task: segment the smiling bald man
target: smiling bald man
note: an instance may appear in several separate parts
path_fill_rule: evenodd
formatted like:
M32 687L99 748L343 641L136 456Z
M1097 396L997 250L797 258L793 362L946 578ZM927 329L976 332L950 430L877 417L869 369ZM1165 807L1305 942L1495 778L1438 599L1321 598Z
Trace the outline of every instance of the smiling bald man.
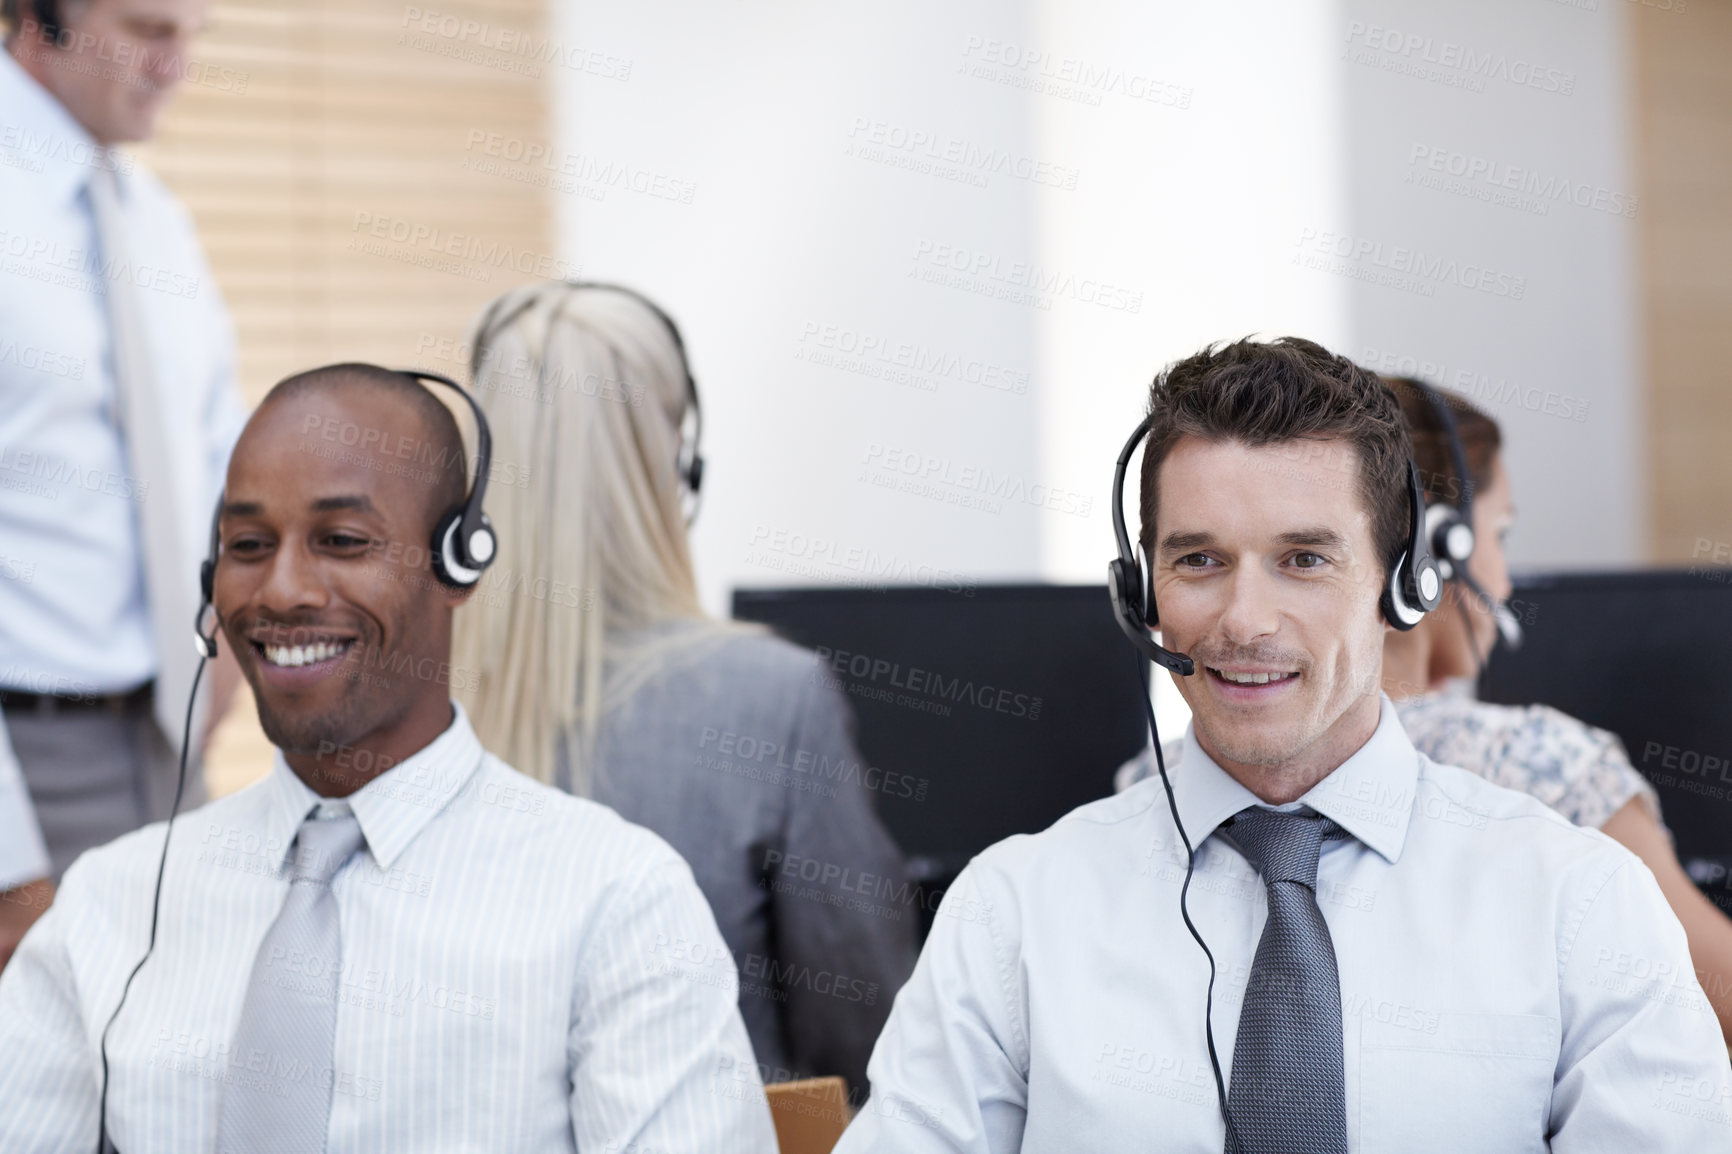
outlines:
M283 381L252 417L234 451L221 512L213 604L280 756L265 781L183 816L170 839L157 942L108 1038L108 1129L119 1149L196 1151L775 1150L769 1113L740 1017L732 960L686 864L663 841L599 806L535 783L484 752L450 693L450 615L467 593L439 580L427 558L434 525L466 492L462 445L450 413L412 378L371 366L344 364ZM152 885L164 835L158 823L84 855L0 979L0 1150L80 1149L95 1142L98 1115L97 1040L150 936Z

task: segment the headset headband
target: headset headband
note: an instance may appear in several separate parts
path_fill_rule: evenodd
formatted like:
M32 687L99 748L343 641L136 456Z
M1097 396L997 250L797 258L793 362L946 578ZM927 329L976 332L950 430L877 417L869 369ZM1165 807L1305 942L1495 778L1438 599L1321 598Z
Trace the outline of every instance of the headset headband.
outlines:
M569 290L596 289L614 292L632 299L656 317L669 334L679 359L688 399L687 411L692 415L693 430L688 438L682 418L680 434L681 444L675 463L676 470L692 499L687 515L688 524L695 517L696 503L703 481L705 460L700 451L703 431L703 411L698 387L680 329L671 316L653 300L629 286L612 282L566 280L558 285ZM508 297L502 296L490 305L477 328L470 359L471 378L479 386L481 369L487 349L496 334L534 306L541 297L541 289L524 294L506 311ZM544 343L537 371L545 372L547 347Z
M454 587L466 588L474 585L497 553L497 540L483 505L491 464L491 432L484 413L475 396L452 379L431 372L410 369L396 371L423 384L437 383L455 392L463 398L474 418L477 431L476 469L467 497L461 506L445 515L436 527L432 549L433 566L437 577Z
M1417 378L1401 378L1416 388L1437 417L1446 441L1458 493L1456 501L1441 497L1426 513L1434 550L1443 556L1446 579L1460 582L1485 610L1491 613L1505 645L1511 649L1519 649L1524 639L1524 632L1516 615L1503 601L1493 597L1475 580L1467 566L1477 544L1473 523L1474 482L1468 468L1465 450L1449 401L1442 391Z
M1140 544L1132 545L1123 510L1125 481L1130 459L1147 437L1155 419L1152 412L1144 417L1125 443L1115 462L1111 508L1111 519L1119 556L1108 565L1108 590L1117 623L1136 649L1149 659L1181 677L1194 673L1193 659L1155 644L1148 630L1159 623L1153 588L1153 566ZM1442 581L1427 537L1424 503L1416 467L1410 455L1407 462L1410 531L1407 546L1392 562L1379 602L1385 619L1398 630L1409 630L1440 602Z
M1179 676L1192 676L1195 667L1192 659L1156 644L1148 629L1157 624L1152 585L1152 568L1140 545L1133 550L1123 512L1124 484L1130 458L1149 433L1155 414L1149 413L1139 424L1121 450L1115 464L1111 517L1119 555L1108 567L1108 589L1117 623L1135 648L1147 658Z
M1453 470L1457 481L1459 499L1445 502L1454 508L1463 522L1472 525L1473 481L1468 470L1464 449L1454 417L1447 399L1429 383L1415 378L1408 378L1436 415L1446 440Z

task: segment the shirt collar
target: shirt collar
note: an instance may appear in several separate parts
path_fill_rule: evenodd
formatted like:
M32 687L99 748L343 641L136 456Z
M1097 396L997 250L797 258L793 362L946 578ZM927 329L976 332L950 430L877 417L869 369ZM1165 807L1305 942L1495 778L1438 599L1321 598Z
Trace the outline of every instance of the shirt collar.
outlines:
M453 700L453 722L438 738L345 799L358 819L369 851L381 868L388 869L428 823L468 784L481 763L483 751L462 707ZM266 832L272 868L282 870L289 847L304 818L323 800L296 775L278 750L269 782L270 802Z
M1392 702L1386 695L1381 699L1378 725L1369 741L1296 802L1324 815L1392 863L1399 859L1410 822L1418 776L1418 754L1401 726ZM1203 751L1191 726L1187 728L1179 771L1171 776L1180 815L1192 844L1197 847L1227 819L1248 806L1267 805L1227 773Z
M29 165L59 204L71 200L81 192L94 172L104 167L113 170L120 197L128 196L132 157L101 146L54 95L37 82L9 52L0 47L0 150L11 152Z

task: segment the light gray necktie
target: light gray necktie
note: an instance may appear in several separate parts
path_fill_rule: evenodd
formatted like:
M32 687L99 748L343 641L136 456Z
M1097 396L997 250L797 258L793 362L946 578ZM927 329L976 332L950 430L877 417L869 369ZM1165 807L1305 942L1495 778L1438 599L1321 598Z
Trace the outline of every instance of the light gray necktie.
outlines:
M183 522L179 477L173 456L198 447L175 444L166 408L172 399L160 389L132 268L113 170L101 165L92 172L88 185L102 261L111 271L100 278L107 300L120 411L129 469L142 497L137 502L147 598L158 665L154 697L154 715L171 747L178 751L197 659L188 635L198 604L196 564L188 549L187 527ZM195 715L193 733L199 733L202 720Z
M1266 881L1268 916L1252 963L1232 1056L1228 1102L1232 1125L1226 1144L1227 1154L1346 1154L1342 1016L1339 977L1333 943L1316 899L1315 887L1321 844L1325 839L1347 836L1336 824L1316 815L1251 807L1240 812L1223 830Z
M284 905L259 947L238 1025L232 1041L220 1103L217 1154L312 1154L325 1150L334 1079L333 1054L341 960L338 908L330 887L331 878L364 842L357 819L350 814L324 820L312 816L303 822L292 847L291 886Z

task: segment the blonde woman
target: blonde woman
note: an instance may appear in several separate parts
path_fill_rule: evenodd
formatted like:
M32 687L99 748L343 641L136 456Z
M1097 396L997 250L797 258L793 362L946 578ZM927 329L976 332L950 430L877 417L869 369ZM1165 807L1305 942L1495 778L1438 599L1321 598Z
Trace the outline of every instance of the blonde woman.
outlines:
M896 992L913 967L913 908L850 900L849 881L872 875L874 893L908 893L902 858L875 814L845 703L822 679L817 657L755 628L707 617L699 604L686 529L702 476L696 388L673 320L645 297L615 285L555 283L508 291L484 312L470 343L476 392L491 424L495 461L514 475L487 494L501 552L455 626L454 682L485 747L538 779L602 803L664 837L686 858L711 906L733 959L687 958L670 942L661 962L698 980L717 980L729 965L740 972L740 1006L766 1080L839 1073L863 1088L866 1061Z

